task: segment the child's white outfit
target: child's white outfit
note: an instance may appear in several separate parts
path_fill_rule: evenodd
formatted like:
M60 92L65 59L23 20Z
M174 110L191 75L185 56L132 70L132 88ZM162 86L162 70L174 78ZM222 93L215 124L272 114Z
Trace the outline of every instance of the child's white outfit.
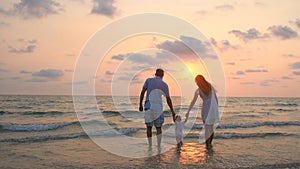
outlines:
M179 121L175 121L175 131L177 143L178 143L182 142L183 138L183 130L184 122L183 121L177 122Z

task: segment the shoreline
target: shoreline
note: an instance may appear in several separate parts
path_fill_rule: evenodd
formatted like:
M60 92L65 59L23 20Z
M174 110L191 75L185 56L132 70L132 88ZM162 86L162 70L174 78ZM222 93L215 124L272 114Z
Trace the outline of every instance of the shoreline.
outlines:
M289 139L283 137L275 139L271 138L263 138L251 140L246 139L228 140L213 140L213 149L206 149L204 144L199 144L197 139L189 138L184 140L183 146L179 148L175 145L167 152L154 156L142 158L131 158L119 156L111 153L103 149L97 145L91 140L87 138L77 138L69 140L59 140L39 142L25 143L20 144L16 143L0 143L0 157L2 161L0 165L1 168L267 168L300 168L300 162L297 155L297 138ZM286 144L296 145L295 149L288 151L284 148ZM277 150L272 151L272 148L262 148L262 145L267 146L272 143L271 147L277 147ZM291 153L289 157L285 156ZM154 145L152 148L157 149Z

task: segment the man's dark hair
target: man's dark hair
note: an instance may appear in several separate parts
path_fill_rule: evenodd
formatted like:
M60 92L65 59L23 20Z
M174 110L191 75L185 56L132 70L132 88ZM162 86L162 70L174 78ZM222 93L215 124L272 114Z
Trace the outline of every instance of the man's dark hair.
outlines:
M157 70L156 68L156 72L155 75L158 76L163 77L164 75L164 70L159 68Z

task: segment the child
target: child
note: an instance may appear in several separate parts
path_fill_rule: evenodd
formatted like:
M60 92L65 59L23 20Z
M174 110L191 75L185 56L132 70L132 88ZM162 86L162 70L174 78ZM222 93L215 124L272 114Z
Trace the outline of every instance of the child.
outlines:
M181 116L180 115L176 115L174 119L173 119L175 123L175 132L176 136L177 146L181 146L183 144L182 139L183 141L183 127L186 122L187 122L188 118L184 119L186 120L184 121L181 120Z

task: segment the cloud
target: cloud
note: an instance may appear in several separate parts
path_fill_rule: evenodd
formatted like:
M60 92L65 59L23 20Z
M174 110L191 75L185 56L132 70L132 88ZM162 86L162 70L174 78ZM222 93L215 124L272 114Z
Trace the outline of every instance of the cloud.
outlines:
M165 63L167 63L173 59L173 57L170 53L162 51L151 55L150 55L142 53L136 53L120 54L112 56L111 60L117 60L121 61L126 59L127 60L133 63L141 64L150 65L155 65ZM139 65L141 66L134 66L131 68L139 68L138 70L145 68L145 66L143 65Z
M237 49L237 47L230 44L231 43L227 40L222 40L218 42L213 38L210 38L210 42L221 51L224 51L228 49Z
M108 80L104 79L100 79L100 82L105 83L112 83L112 80L110 79Z
M6 15L9 16L18 16L24 19L39 18L47 17L49 15L53 14L57 14L63 11L65 11L64 10L63 6L59 3L54 1L55 0L22 0L18 3L15 3L12 8L7 10L3 9L0 9L0 14Z
M32 73L32 76L38 77L42 77L50 79L55 79L60 77L64 75L64 72L62 70L54 69L42 69L42 70L35 72Z
M134 76L131 82L132 83L144 83L144 79L140 77L142 76L139 74L138 74Z
M136 66L132 66L131 69L131 70L138 71L143 70L149 68L147 66L141 65L134 65Z
M208 11L204 10L199 10L201 11L197 11L196 14L198 14L204 16L208 14Z
M9 16L13 14L13 11L11 10L6 10L0 7L0 14L7 16Z
M248 73L262 72L268 72L268 70L264 69L248 69L244 71Z
M37 40L35 39L32 40L18 39L18 42L21 43L22 43L23 47L19 48L14 47L12 46L8 46L9 51L8 49L8 51L11 53L23 54L24 53L33 53L35 48L36 48L36 46ZM24 45L25 43L25 47Z
M10 23L4 22L0 22L0 27L10 27L11 26Z
M274 36L278 37L283 40L294 38L299 36L298 35L297 32L296 32L289 27L287 26L280 26L282 25L274 26L276 25L269 27L268 30L271 31Z
M290 80L293 79L287 76L283 76L280 78L286 80Z
M141 53L133 53L128 55L128 60L132 61L133 63L146 64L155 65L160 62L159 59L156 59L153 57L152 56Z
M235 62L227 62L227 65L235 65Z
M93 0L93 7L91 11L92 14L98 14L110 17L112 18L116 13L117 9L114 5L115 1L116 0Z
M239 30L232 30L227 33L232 34L233 34L237 37L244 41L245 42L247 42L251 40L264 39L269 37L269 35L265 33L266 34L261 34L257 29L253 28L249 29L248 31L244 32L243 32Z
M299 56L292 54L284 54L281 56L289 58L300 58L300 56Z
M32 72L24 70L22 70L18 73L23 74L31 74Z
M20 53L18 54L27 53L33 53L35 48L36 48L36 45L29 45L23 48L18 49L11 46L7 47L9 48L9 52L12 53Z
M242 82L239 84L244 85L252 85L256 83L254 82Z
M88 81L74 81L72 82L68 82L64 84L73 85L81 85L88 84Z
M255 2L254 5L259 7L263 7L266 6L264 3L260 2Z
M300 71L294 71L293 74L296 75L300 75Z
M132 83L143 83L144 81L145 80L141 79L139 75L132 76L132 74L126 73L123 75L118 77L117 80L122 81L130 81Z
M25 81L28 82L46 82L49 80L37 78L33 78Z
M294 69L300 69L300 62L296 62L292 64L289 66Z
M9 79L14 80L21 80L23 78L19 77L15 76L17 77L12 77Z
M296 24L299 29L300 27L300 20L298 19L296 19L295 24Z
M0 68L0 72L10 72L6 69L4 69Z
M105 74L108 75L113 75L114 73L110 71L106 71Z
M262 86L269 86L272 84L270 83L280 82L278 80L274 79L268 79L263 81L259 84Z
M244 75L246 73L243 71L237 71L236 74L239 75Z
M236 80L241 79L238 77L231 77L231 79Z
M190 37L184 36L180 36L180 40L170 41L168 40L156 45L157 49L162 49L158 52L149 54L141 53L134 53L120 54L112 56L111 59L121 61L125 60L135 64L137 64L133 65L132 69L139 69L137 70L143 69L147 64L152 66L157 65L166 64L173 61L176 61L177 59L176 55L182 59L194 60L199 58L195 54L196 52L199 56L203 58L216 59L217 55L215 54L213 49L209 42L203 42L197 39ZM190 47L195 50L193 51L189 48ZM137 65L141 66L135 66Z
M166 50L175 54L181 54L192 53L192 51L182 42L177 40L175 41L169 41L167 40L160 44L156 45L157 48Z
M155 46L160 49L166 50L174 54L179 55L182 57L186 57L189 59L191 59L191 55L193 55L195 53L199 55L199 56L203 58L207 58L216 59L217 57L212 48L209 42L204 42L198 39L192 37L184 36L180 36L180 40L171 41L167 40Z
M255 73L264 72L268 72L268 70L264 69L248 69L244 71L242 71L240 70L236 72L236 75L245 75L247 73Z
M70 72L74 72L74 70L70 69L66 69L63 71L70 73Z
M123 59L127 56L126 55L120 54L118 55L116 55L112 56L112 59L117 60L121 60L119 61L123 60L125 60Z
M289 23L291 23L295 25L300 29L300 20L298 18L294 21L290 21Z
M234 10L234 6L226 4L222 5L215 6L215 9L225 11L229 11Z

